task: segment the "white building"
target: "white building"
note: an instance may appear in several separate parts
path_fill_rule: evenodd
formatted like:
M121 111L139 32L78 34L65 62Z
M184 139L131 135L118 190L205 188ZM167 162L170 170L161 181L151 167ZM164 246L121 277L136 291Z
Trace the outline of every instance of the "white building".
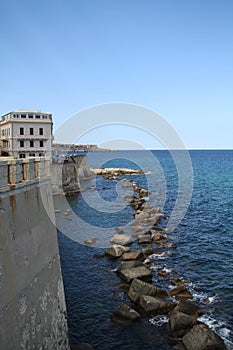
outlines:
M52 134L52 114L38 111L24 110L16 110L6 114L1 117L0 126L0 130L1 156L11 156L15 158L21 158L39 156L51 156L52 142L53 137Z

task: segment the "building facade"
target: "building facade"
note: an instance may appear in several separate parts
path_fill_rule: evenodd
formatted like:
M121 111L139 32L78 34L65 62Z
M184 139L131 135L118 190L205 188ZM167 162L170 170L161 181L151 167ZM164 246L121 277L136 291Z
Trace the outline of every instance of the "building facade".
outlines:
M22 158L39 156L44 157L51 157L52 143L53 138L52 133L52 114L38 111L24 110L16 110L1 116L0 129L1 156L10 156L16 158Z

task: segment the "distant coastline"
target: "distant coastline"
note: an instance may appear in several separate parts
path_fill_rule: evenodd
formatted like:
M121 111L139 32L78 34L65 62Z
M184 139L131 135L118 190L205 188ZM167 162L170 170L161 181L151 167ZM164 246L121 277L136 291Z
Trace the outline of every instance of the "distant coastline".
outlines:
M87 144L81 145L71 144L53 143L52 148L52 152L114 152L114 150L110 149L100 148L95 144Z

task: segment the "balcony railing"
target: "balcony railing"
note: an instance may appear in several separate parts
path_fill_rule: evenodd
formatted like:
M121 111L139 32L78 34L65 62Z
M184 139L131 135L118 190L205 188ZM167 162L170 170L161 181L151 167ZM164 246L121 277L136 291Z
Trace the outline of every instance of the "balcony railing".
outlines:
M5 158L0 159L0 189L13 189L17 185L21 184L34 182L47 177L50 176L50 159L48 158L37 157L21 159Z

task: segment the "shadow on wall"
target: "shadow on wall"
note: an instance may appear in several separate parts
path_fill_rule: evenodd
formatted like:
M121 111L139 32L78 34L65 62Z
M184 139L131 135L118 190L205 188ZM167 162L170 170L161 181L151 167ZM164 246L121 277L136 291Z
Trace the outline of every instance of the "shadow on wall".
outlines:
M92 178L94 176L90 169L88 161L88 157L85 155L78 155L70 156L66 155L62 155L52 161L51 168L51 176L52 188L53 194L68 194L77 192L81 191L80 180Z

